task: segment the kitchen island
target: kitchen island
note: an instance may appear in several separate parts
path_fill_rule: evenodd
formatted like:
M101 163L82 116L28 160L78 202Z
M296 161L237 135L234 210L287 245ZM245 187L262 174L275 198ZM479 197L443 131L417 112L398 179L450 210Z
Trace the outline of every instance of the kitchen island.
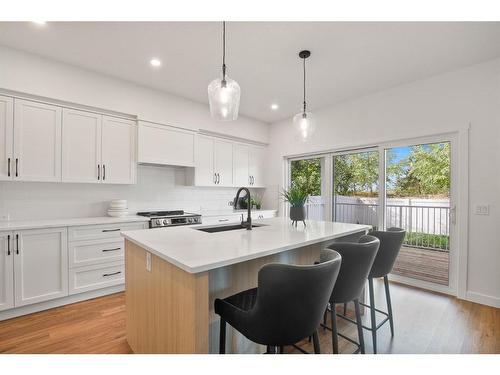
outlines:
M336 240L359 236L369 230L371 226L318 221L306 221L307 226L292 227L289 220L279 217L254 222L258 226L249 231L242 229L210 233L202 230L208 226L197 225L122 232L125 238L126 320L127 340L134 353L214 353L218 351L218 336L219 320L213 311L214 298L222 298L257 285L258 270L265 264L272 262L299 264L311 264L318 259L320 250ZM234 330L228 328L226 345L230 352L247 353L261 352L262 348L246 339Z

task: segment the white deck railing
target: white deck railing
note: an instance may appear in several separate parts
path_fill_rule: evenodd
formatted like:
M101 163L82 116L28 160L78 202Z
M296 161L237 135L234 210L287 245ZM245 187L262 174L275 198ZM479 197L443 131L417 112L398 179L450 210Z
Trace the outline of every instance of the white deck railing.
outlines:
M449 251L450 211L450 206L417 205L389 204L386 207L385 218L386 227L399 227L407 230L407 235L404 242L406 246L445 251ZM336 202L334 206L335 211L334 216L335 221L352 223L367 224L377 227L378 223L379 205L370 203L342 203ZM325 205L319 197L311 197L306 207L307 218L311 220L325 220Z

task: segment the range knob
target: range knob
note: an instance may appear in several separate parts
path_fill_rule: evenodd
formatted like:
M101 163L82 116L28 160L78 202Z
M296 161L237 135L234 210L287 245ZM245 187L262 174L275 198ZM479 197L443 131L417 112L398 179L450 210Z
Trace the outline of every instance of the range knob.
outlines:
M156 219L155 222L157 226L161 226L162 224L162 220L160 219Z
M163 219L163 225L165 225L165 226L170 224L170 220L168 219Z

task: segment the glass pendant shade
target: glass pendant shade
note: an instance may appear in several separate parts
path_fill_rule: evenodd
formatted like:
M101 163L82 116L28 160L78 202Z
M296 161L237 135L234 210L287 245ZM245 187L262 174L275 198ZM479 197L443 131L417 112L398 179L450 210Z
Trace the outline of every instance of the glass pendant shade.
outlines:
M309 112L300 112L294 116L293 121L295 132L296 138L301 141L305 141L309 140L314 132L315 128L315 119L313 114Z
M212 118L222 121L230 121L238 119L238 113L240 98L240 87L238 83L226 76L224 85L222 79L218 78L211 82L208 87L208 93L210 110Z

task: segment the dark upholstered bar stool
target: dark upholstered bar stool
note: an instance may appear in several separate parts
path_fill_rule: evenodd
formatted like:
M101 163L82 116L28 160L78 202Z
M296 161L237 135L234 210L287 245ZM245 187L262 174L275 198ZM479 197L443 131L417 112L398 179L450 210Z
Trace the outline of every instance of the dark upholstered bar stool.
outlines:
M320 349L317 331L339 272L342 257L336 252L328 249L322 251L321 256L324 262L312 265L267 264L260 269L258 275L258 287L234 295L224 299L215 299L215 312L221 316L220 335L220 354L225 353L226 322L237 330L250 340L268 347L268 352L275 353L279 347L281 353L285 345L292 345L309 336L314 336L314 353L320 353Z
M377 238L369 235L366 235L359 238L358 242L337 242L328 247L338 252L342 257L342 262L339 274L330 298L330 303L332 327L326 327L326 315L323 323L323 327L332 330L332 341L333 353L338 354L338 336L343 338L358 346L356 353L360 352L364 354L365 350L361 317L359 301L359 297L363 291L367 278L376 256L380 242ZM337 323L336 304L351 302L353 300L355 308L356 321L345 316L337 315L357 325L359 343L337 331Z
M369 234L380 239L380 247L368 277L370 302L371 305L361 304L370 309L371 323L370 327L362 326L366 329L372 331L373 349L374 353L377 354L377 330L389 320L392 338L394 335L394 326L391 301L389 287L388 275L392 270L404 239L406 233L404 229L392 227L384 231L373 231ZM375 306L373 278L384 278L385 291L387 306L387 312L377 309ZM376 319L376 311L386 317L377 325Z

